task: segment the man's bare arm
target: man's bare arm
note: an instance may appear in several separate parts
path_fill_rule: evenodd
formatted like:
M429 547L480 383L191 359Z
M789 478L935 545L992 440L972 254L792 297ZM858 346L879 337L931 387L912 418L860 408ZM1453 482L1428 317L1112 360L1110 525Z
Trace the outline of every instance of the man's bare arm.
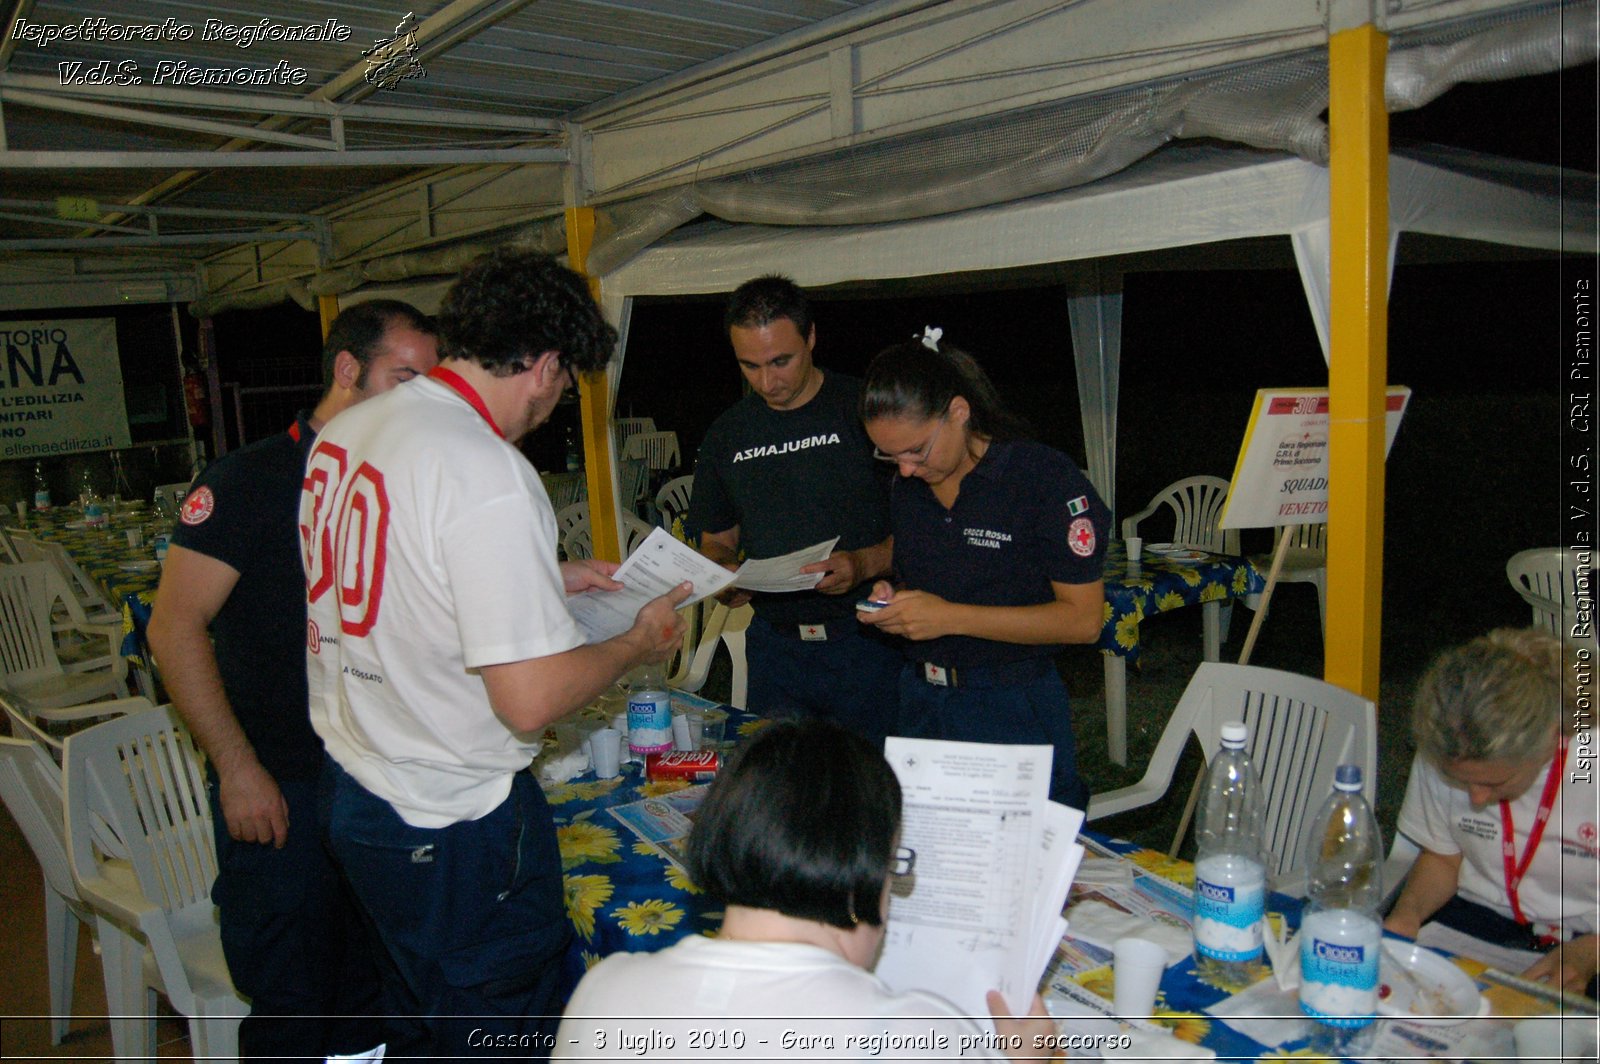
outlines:
M288 827L287 805L277 784L260 763L233 710L224 690L208 628L235 588L240 574L229 565L202 553L173 545L169 550L146 635L173 703L218 773L220 798L229 833L236 840L281 846L286 842ZM288 712L305 712L305 706L285 707Z

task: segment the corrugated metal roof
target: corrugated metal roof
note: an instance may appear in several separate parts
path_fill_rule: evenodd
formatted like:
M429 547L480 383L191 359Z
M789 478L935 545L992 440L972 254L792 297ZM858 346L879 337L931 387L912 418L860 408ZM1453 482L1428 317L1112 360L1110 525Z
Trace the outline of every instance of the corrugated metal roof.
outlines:
M1 88L17 89L17 74L47 81L22 89L47 92L67 78L139 78L144 86L172 86L206 68L281 72L275 83L186 86L228 93L254 112L163 108L160 113L248 125L272 118L277 101L303 99L335 82L349 86L330 98L392 108L414 108L561 120L584 107L864 6L856 0L440 0L429 3L329 0L274 0L272 4L146 0L135 7L116 0L22 0L14 16L57 36L49 41L12 34L0 54ZM179 206L301 213L322 208L404 176L405 170L342 166L323 169L216 169L184 181L151 202ZM230 139L221 133L133 124L119 118L43 109L8 96L3 106L6 147L12 151L213 151ZM3 170L3 198L50 200L63 195L91 197L105 204L125 203L167 183L178 169L52 169ZM367 67L362 51L393 35L409 10L421 25L438 16L454 23L438 35L417 37L418 62L424 74L381 91L355 77ZM349 148L440 148L464 142L498 147L527 141L526 133L419 126L349 124L344 134ZM0 238L59 238L70 229L0 218ZM337 40L282 40L282 27L331 27ZM146 103L109 91L94 102L109 107L142 108ZM326 122L285 123L283 129L325 138ZM196 247L181 252L198 258L216 249ZM151 40L135 39L148 26L158 27Z

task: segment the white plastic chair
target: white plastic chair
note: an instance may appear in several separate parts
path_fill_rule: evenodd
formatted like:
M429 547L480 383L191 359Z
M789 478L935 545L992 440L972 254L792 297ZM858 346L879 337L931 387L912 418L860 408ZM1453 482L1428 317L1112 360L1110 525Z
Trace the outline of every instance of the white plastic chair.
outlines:
M691 693L699 692L707 680L719 642L727 647L732 666L730 704L739 709L746 709L748 688L748 669L745 650L745 633L753 617L753 610L749 603L732 609L720 602L711 606L687 671L681 681L671 685Z
M1230 488L1228 481L1212 476L1193 476L1174 482L1159 492L1145 509L1124 519L1120 527L1124 540L1137 534L1138 525L1164 507L1172 510L1174 525L1171 542L1178 547L1234 555L1240 554L1239 530L1222 530L1219 526L1222 510Z
M1284 535L1291 537L1279 574L1278 583L1306 582L1315 586L1322 630L1326 632L1326 523L1292 526L1280 526L1276 531L1274 542L1274 554ZM1258 555L1250 559L1263 574L1269 570L1273 555Z
M72 877L67 851L62 770L55 759L62 749L62 741L38 729L27 717L9 705L3 704L15 738L0 737L0 797L25 837L40 866L43 878L52 1045L60 1045L70 1027L80 925L94 929L93 914L80 898ZM107 968L105 988L109 1011L116 1013L130 998ZM109 863L107 873L132 886L132 870L124 860ZM121 705L125 713L154 708L144 699L134 698ZM133 987L132 1004L136 1006L140 987Z
M1509 558L1506 568L1507 577L1513 588L1532 609L1532 624L1557 635L1570 635L1578 612L1578 575L1580 571L1576 552L1557 547L1523 550Z
M585 501L587 497L587 481L582 471L568 471L563 473L541 474L541 480L548 494L553 509L559 512L566 507Z
M562 536L562 551L569 560L579 560L594 557L593 542L589 515L586 510ZM625 560L646 538L655 527L624 511L622 515L623 529L622 553Z
M65 748L65 787L68 853L80 897L95 913L106 968L118 968L123 987L137 983L147 945L161 986L172 1006L187 1017L194 1059L235 1060L238 1056L238 1026L250 1009L232 988L210 892L217 870L211 818L199 753L168 705L113 720L67 737ZM139 1006L111 1019L116 1056L154 1057L154 994L146 991ZM124 849L136 880L136 890L110 874L94 827L101 822Z
M89 637L106 639L106 654L63 663L56 649L54 607L67 593L49 563L34 562L0 566L0 666L6 688L25 698L42 719L77 719L84 715L53 712L90 703L107 696L128 697L126 684L127 664L120 652L121 627L69 624Z
M692 495L693 475L685 475L668 480L657 492L655 501L664 526L670 528L674 518L687 513Z
M98 624L121 624L121 610L107 597L97 581L82 568L61 543L24 536L15 536L13 546L21 562L42 561L50 563L61 577L64 585L72 593L68 601L80 607L73 617L85 623Z
M643 432L630 436L625 443L621 455L622 459L644 459L651 470L670 470L678 467L681 462L679 442L675 430Z
M1331 791L1336 766L1350 762L1362 766L1365 797L1374 801L1376 776L1376 721L1374 704L1354 693L1313 678L1255 666L1202 662L1183 694L1152 755L1144 777L1136 784L1090 797L1088 821L1150 805L1168 792L1179 759L1191 733L1199 742L1207 764L1219 747L1222 724L1241 719L1249 730L1249 753L1260 775L1264 794L1264 840L1269 872L1291 889L1293 877L1303 871L1302 851L1306 823Z
M618 461L618 496L625 511L637 513L642 502L648 501L648 490L650 475L650 464L643 458L625 458Z
M636 418L617 418L612 420L612 428L617 449L619 453L624 449L627 442L632 436L645 432L656 432L656 427L652 417L638 417Z

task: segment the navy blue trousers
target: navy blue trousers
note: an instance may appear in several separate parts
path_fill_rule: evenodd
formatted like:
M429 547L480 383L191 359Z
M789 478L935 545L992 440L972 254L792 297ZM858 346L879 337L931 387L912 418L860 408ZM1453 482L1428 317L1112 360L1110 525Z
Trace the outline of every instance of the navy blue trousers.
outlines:
M899 734L908 737L989 743L1049 745L1053 747L1050 799L1080 810L1086 810L1089 794L1076 769L1076 749L1069 696L1051 659L1041 658L1031 677L990 684L982 669L958 670L959 687L938 686L925 681L921 663L906 664L899 675Z
M211 898L218 905L223 949L236 990L251 1000L252 1010L240 1028L241 1056L254 1059L300 1059L369 1049L383 1041L383 1030L372 1017L380 1010L378 965L357 906L325 846L317 815L317 781L278 781L288 806L289 830L284 848L234 840L229 836L214 780L209 789L219 867Z
M554 828L542 793L530 772L516 772L509 798L486 816L439 829L416 828L403 821L388 802L370 793L329 758L325 763L330 782L326 815L331 848L392 961L386 988L390 1009L419 1018L422 1044L401 1048L437 1059L480 1060L489 1056L547 1058L568 990L561 963L573 931L564 909L562 869Z
M758 617L752 619L746 634L746 652L750 672L748 706L753 713L770 718L823 717L852 729L881 750L885 736L894 734L898 699L896 688L903 657L880 637L865 633L858 621L848 617L826 625L827 641L805 641L776 629Z

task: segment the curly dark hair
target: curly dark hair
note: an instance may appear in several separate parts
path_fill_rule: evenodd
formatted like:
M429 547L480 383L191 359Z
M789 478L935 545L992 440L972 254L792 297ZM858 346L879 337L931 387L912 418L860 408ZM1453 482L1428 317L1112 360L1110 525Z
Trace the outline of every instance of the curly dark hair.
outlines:
M446 294L437 318L443 357L474 361L497 376L510 376L530 368L529 360L553 349L561 366L577 371L594 371L603 368L615 348L618 333L605 321L581 276L543 254L500 247L473 260Z
M810 335L814 319L807 295L789 278L775 273L759 277L741 284L730 297L724 313L724 333L734 327L759 328L785 318L791 321L802 339Z

